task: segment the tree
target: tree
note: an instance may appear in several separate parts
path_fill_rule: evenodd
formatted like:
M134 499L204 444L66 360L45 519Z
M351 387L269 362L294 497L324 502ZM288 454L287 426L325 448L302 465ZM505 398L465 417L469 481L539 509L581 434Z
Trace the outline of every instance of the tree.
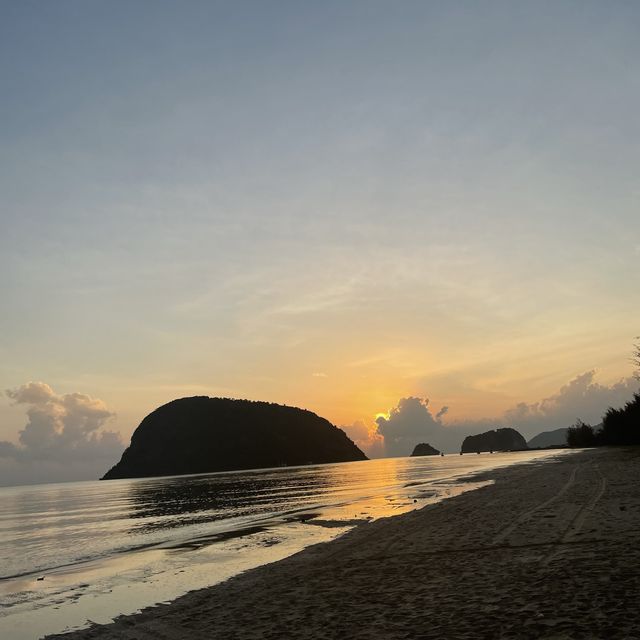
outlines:
M636 336L636 341L633 345L634 351L631 360L634 365L635 365L636 369L634 372L634 377L638 380L640 380L640 336Z
M634 394L633 399L625 404L625 406L619 409L609 408L604 417L601 429L598 433L599 444L610 445L636 445L640 444L640 392Z
M596 446L596 435L592 426L585 423L581 420L578 420L575 425L569 427L567 434L567 442L568 446L574 448L591 447Z

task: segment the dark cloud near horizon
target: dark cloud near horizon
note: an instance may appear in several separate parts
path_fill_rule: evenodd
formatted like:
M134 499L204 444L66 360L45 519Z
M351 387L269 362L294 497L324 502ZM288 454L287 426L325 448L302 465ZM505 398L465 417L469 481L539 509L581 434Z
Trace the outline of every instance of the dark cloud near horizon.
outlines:
M603 415L609 407L619 407L631 399L633 395L638 389L638 382L632 377L625 378L610 386L603 385L594 381L596 370L591 370L575 377L565 385L555 394L535 403L520 403L505 412L503 419L505 423L515 426L528 438L542 431L552 429L571 426L579 419L592 424L600 424Z
M434 417L429 406L429 399L414 397L401 398L397 406L390 410L388 417L380 416L376 419L377 429L377 434L383 438L386 455L391 456L401 456L410 455L415 445L421 442L427 442L438 449L444 445L435 444L443 440L444 435L450 435L442 423L441 418L447 411L449 407L442 407Z
M390 412L388 417L380 416L376 420L378 440L375 444L378 455L396 456L409 455L418 442L427 442L438 449L448 452L458 451L465 437L500 427L514 427L528 440L540 432L571 426L579 419L592 424L598 424L609 407L619 407L632 398L638 387L638 382L632 377L623 379L609 386L595 382L595 371L589 371L577 376L561 387L556 393L535 403L519 403L499 416L475 420L443 422L442 418L447 414L449 407L444 406L433 416L428 400L415 397L402 398ZM367 442L363 437L360 446L367 450Z
M103 428L114 415L101 400L79 393L57 395L47 383L30 382L17 388L7 390L6 394L16 405L26 405L27 422L18 435L18 444L0 440L0 485L39 481L53 481L93 478L100 476L103 469L115 462L125 447L119 434Z

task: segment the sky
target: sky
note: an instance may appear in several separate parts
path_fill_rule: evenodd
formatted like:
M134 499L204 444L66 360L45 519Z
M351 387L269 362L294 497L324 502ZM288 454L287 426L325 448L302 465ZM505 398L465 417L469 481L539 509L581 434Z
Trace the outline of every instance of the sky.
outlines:
M178 396L205 395L265 400L307 408L343 427L372 455L407 455L415 438L432 435L442 440L482 426L513 425L527 436L581 419L596 421L611 402L624 402L637 387L630 358L635 335L639 335L640 191L636 178L640 159L640 6L630 2L344 2L121 1L0 2L0 464L0 484L96 477L113 463L146 413Z

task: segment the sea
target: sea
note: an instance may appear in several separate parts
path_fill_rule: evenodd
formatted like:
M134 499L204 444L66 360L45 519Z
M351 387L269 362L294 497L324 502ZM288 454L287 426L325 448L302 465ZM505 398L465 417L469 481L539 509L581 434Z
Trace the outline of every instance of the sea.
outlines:
M82 628L92 622L105 623L122 614L128 614L157 603L170 601L189 591L218 583L249 569L284 558L314 544L327 542L356 526L366 526L371 520L397 515L487 484L473 477L482 471L514 464L553 459L564 452L552 451L525 452L392 458L356 462L128 480L93 481L0 488L0 637L4 640L32 640L47 634Z

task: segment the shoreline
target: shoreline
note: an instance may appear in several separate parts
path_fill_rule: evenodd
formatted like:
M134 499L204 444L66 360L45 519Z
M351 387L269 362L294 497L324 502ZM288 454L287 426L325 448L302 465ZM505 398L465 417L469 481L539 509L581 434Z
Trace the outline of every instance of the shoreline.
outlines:
M330 543L315 545L283 560L257 568L223 582L103 625L46 637L50 640L177 638L407 638L548 638L599 637L622 638L640 635L640 625L631 614L640 594L639 551L636 539L640 521L640 501L637 488L640 477L640 449L600 449L573 453L567 456L475 474L471 481L491 479L493 484L405 514L381 519L354 529Z
M294 476L280 468L247 475L244 480L250 491L240 495L239 505L250 504L257 479L274 488L276 496L282 497L282 486L286 488L287 501L277 500L269 508L242 515L243 524L236 518L219 519L201 528L170 526L157 540L131 539L128 534L153 525L167 527L183 514L197 518L182 478L141 481L121 481L120 492L102 491L105 483L91 482L80 495L55 495L65 506L98 502L117 516L115 526L103 529L113 531L112 541L96 548L88 534L78 540L90 550L115 548L116 552L25 573L23 577L0 580L0 634L16 640L27 640L84 629L93 624L108 624L121 615L132 615L157 604L172 602L184 594L221 583L236 575L292 555L312 545L333 540L358 524L410 511L478 487L471 478L479 472L549 456L548 452L526 452L479 456L459 456L403 458L300 468ZM50 544L53 562L72 559L77 546L64 548L64 526L46 530L42 540L60 539L61 546ZM215 491L215 480L222 478L222 500L227 493L224 480L228 474L211 474L199 477L195 489L205 487L208 495ZM29 552L14 560L4 548L5 567L31 561ZM162 505L167 493L183 499L167 510ZM80 522L90 522L97 515L89 506ZM134 498L142 493L142 522L136 516L140 511ZM27 531L27 550L39 538ZM50 490L46 484L35 497L41 500ZM303 486L305 498L299 496L299 486Z

